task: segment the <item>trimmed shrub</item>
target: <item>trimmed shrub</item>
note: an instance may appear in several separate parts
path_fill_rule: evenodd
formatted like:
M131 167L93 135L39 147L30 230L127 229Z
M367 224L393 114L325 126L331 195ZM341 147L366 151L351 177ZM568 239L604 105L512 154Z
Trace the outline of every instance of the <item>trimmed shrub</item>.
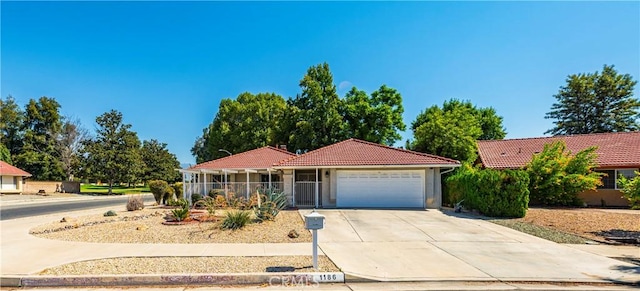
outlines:
M563 141L559 141L552 144L546 144L542 152L533 156L532 160L526 167L528 173L530 178L529 187L532 205L577 206L583 205L577 194L587 190L595 190L598 186L602 184L601 179L602 174L592 170L597 166L596 162L597 154L595 153L596 147L591 147L579 152L574 155L570 152L566 150L566 146Z
M524 217L529 204L529 189L528 191L529 179L528 174L522 170L504 170L482 169L474 168L467 164L465 164L457 170L455 174L447 178L446 182L450 192L451 197L457 201L463 201L463 205L469 209L476 209L485 215L493 217Z
M628 179L622 175L618 180L618 184L622 187L621 191L624 197L628 199L630 203L630 207L633 209L640 209L640 172L637 171L635 172L636 176L632 179Z
M225 218L221 224L221 228L234 230L239 229L245 226L251 221L250 212L246 211L228 211Z
M138 195L136 196L129 196L128 203L127 201L126 207L127 211L133 211L140 210L144 209L144 201L142 196Z
M152 192L154 197L157 204L161 204L162 200L162 199L167 191L167 189L169 186L167 182L162 180L153 180L148 182L150 191Z
M165 192L162 199L162 203L166 205L167 205L169 200L175 200L175 191L173 187L172 186L168 186L170 187L165 188Z
M214 198L217 196L224 196L224 190L220 189L212 189L208 191L208 196Z
M195 193L191 195L191 201L193 205L194 203L194 205L199 201L203 199L203 196L201 194Z
M106 217L111 216L117 216L117 213L115 211L111 210L110 210L106 212L102 215Z
M174 195L175 193L176 199L184 198L183 197L183 183L181 182L177 182L171 185L171 186L174 190Z

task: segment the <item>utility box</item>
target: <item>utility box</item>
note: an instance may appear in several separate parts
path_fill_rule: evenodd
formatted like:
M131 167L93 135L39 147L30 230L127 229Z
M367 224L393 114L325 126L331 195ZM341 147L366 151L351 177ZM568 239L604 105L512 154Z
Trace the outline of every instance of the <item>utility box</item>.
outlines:
M311 230L315 230L322 229L324 228L325 216L318 213L314 211L309 214L305 215L305 228Z

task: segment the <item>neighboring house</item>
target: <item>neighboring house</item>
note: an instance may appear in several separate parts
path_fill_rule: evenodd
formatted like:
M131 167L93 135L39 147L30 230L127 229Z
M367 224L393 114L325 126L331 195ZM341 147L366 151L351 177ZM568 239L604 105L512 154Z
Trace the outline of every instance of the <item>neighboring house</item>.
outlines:
M3 161L0 161L0 194L22 194L23 190L23 179L32 176L31 174L25 171L11 165Z
M293 207L360 208L440 208L442 201L440 173L452 170L461 164L457 161L437 156L400 149L355 139L349 139L298 156L286 152L287 156L267 166L263 163L260 170L276 174L281 182L282 189L286 194ZM200 178L202 169L211 170L213 164L222 165L222 160L264 149L259 149L207 162L182 171L184 175L192 174ZM205 192L201 185L208 183L201 178L191 183L196 185L186 191L186 195ZM259 160L268 161L274 152L262 150ZM215 166L216 175L225 172L225 167ZM245 166L251 166L250 161ZM224 182L219 186L224 188Z
M608 174L602 179L603 185L596 190L588 191L578 194L587 205L604 206L628 206L628 202L620 193L617 178L623 175L630 178L635 176L634 172L640 168L640 131L633 132L588 134L576 135L502 140L478 141L479 162L486 168L501 169L513 169L522 168L530 162L534 154L541 152L546 144L550 144L556 141L564 140L568 151L575 153L592 146L597 146L596 152L598 156L596 160L598 165L596 171Z

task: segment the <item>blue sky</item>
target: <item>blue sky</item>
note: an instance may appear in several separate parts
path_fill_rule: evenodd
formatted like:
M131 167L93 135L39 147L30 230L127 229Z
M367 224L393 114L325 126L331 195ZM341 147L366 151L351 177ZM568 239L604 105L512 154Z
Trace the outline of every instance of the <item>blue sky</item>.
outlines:
M313 2L11 2L1 1L1 97L12 95L23 106L30 98L53 97L62 105L61 114L78 118L90 130L95 129L95 117L112 109L120 110L142 140L154 138L166 143L182 163L194 163L189 149L215 115L221 98L234 98L242 92L274 92L288 98L300 92L298 84L308 67L323 62L329 62L341 98L352 84L370 93L384 83L396 89L404 96L405 123L410 124L421 110L452 98L469 100L480 106L492 106L503 117L509 138L541 136L553 124L543 118L555 100L553 96L569 74L601 70L604 64L614 64L620 73L630 73L637 81L640 76L640 2ZM412 137L408 130L403 139Z

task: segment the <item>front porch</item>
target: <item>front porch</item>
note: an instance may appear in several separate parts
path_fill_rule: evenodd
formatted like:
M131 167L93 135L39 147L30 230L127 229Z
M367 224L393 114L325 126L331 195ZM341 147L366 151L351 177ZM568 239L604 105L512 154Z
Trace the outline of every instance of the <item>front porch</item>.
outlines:
M191 201L192 194L198 194L205 196L224 195L227 199L240 198L250 199L250 196L260 191L283 191L283 184L281 176L278 172L269 170L259 169L223 169L219 171L215 170L201 169L189 170L191 169L183 169L179 170L183 176L183 198Z

